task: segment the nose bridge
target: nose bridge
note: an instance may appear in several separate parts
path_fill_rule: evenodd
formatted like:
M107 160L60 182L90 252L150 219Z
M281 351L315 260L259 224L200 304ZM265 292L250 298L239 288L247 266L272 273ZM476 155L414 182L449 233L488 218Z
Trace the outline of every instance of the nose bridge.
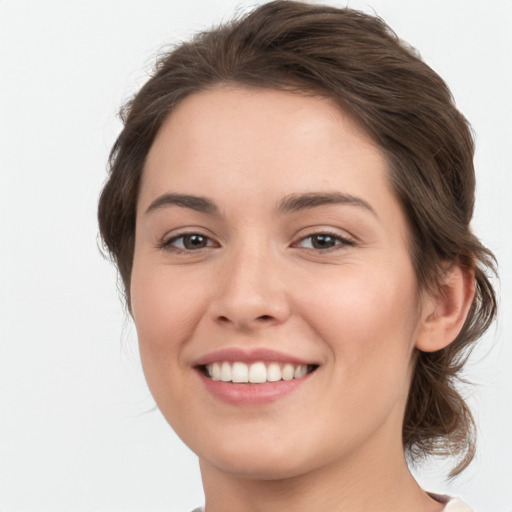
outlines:
M229 249L225 257L219 277L220 283L213 311L216 320L225 323L244 329L251 329L264 325L280 323L284 321L289 313L289 307L280 276L280 259L267 240L261 241L256 236L247 239L242 243Z
M228 293L233 293L240 300L244 297L249 301L262 297L271 292L273 271L272 266L276 264L275 259L267 248L257 247L256 244L249 243L244 246L233 251L230 264L228 264L226 275L226 283Z

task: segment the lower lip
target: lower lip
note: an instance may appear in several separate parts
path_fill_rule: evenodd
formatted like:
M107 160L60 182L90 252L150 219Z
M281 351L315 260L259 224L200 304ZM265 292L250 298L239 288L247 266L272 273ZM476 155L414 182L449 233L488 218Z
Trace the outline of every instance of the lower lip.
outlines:
M202 372L198 371L200 377L207 390L217 398L227 403L240 406L259 405L274 402L298 389L304 383L312 376L312 372L301 378L287 381L268 382L259 384L226 382L213 380L205 376Z

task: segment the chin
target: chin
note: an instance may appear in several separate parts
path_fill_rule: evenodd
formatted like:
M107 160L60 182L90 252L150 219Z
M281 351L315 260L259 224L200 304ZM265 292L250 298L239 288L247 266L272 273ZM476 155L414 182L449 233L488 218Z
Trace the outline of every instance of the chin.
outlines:
M218 457L213 460L206 460L207 463L223 473L233 475L241 478L257 480L282 480L296 477L307 472L303 464L298 461L288 460L285 461L263 456L251 459L243 459L239 457L235 460L225 457Z
M287 444L280 441L256 442L254 438L247 443L242 442L228 443L222 445L210 446L204 451L197 449L196 453L202 461L222 472L243 478L259 480L281 480L296 477L315 469L314 460L307 456L307 450L297 450L297 446L302 443Z

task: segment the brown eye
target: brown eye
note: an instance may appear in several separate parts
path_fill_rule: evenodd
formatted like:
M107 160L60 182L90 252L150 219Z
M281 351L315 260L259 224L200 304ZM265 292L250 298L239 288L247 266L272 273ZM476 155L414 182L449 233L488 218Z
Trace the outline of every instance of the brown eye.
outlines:
M183 236L183 245L185 249L197 249L202 248L207 246L208 238L201 235L197 234L187 235Z
M331 235L325 234L320 234L311 236L311 243L313 248L318 249L324 249L332 247L339 244L339 239Z
M192 251L212 246L213 244L210 238L198 233L186 233L188 234L183 234L173 237L164 243L164 248L169 250L188 251Z
M319 250L325 250L330 249L334 247L353 246L354 242L348 239L333 234L327 233L316 233L303 238L299 241L298 246L303 248Z

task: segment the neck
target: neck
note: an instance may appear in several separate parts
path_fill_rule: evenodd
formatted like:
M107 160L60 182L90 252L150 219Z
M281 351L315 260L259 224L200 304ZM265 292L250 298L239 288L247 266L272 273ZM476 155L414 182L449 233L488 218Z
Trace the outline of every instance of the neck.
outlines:
M365 454L360 453L351 455L341 462L313 469L303 474L281 478L266 479L235 475L222 471L205 461L201 460L201 470L206 500L206 512L280 512L284 510L292 510L296 512L309 512L313 510L328 510L332 512L359 512L363 510L378 510L382 512L406 512L413 510L420 512L440 512L443 507L423 492L409 472L400 442L391 455L388 445L385 450L376 450L374 446L368 446Z

